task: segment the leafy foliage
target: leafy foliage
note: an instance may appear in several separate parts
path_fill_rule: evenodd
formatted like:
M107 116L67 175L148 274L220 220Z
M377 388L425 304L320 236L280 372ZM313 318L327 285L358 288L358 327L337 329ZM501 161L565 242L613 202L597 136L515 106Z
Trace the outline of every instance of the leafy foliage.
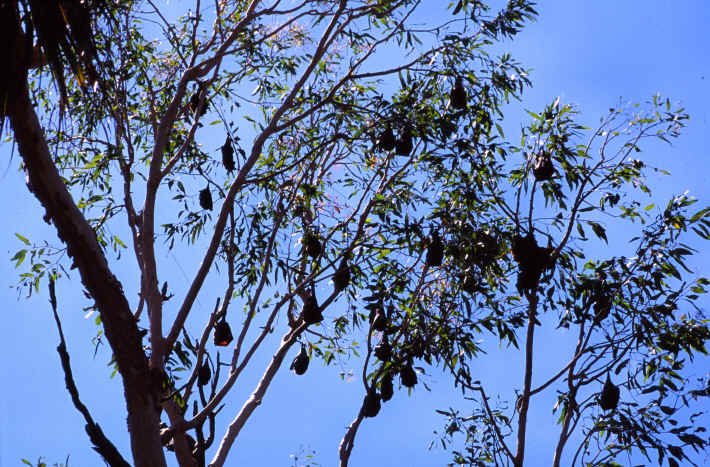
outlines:
M435 365L449 372L452 383L481 404L465 417L456 408L440 412L448 418L443 443L465 432L465 449L453 452L455 463L523 465L529 399L546 389L557 389L560 430L556 466L572 433L581 433L573 462L605 466L625 453L657 452L658 463L689 460L682 448L705 449L708 444L687 408L708 389L692 387L683 370L706 346L710 331L697 303L709 281L693 276L687 262L696 251L684 238L691 232L710 239L709 208L690 213L695 200L678 195L656 219L633 196L651 192L645 177L650 167L637 156L644 140L677 138L688 116L658 96L643 107L613 109L593 131L576 122L576 109L557 100L531 116L518 145L506 139L502 127L502 105L519 98L530 83L525 69L509 55L489 56L492 44L515 36L536 14L532 1L514 0L494 14L482 2L461 0L450 5L452 16L440 25L417 27L412 18L421 3L413 0L340 2L306 1L286 11L241 1L216 2L213 10L195 10L170 23L159 11L145 11L128 2L95 28L91 57L102 79L99 93L88 92L82 80L63 80L83 49L63 48L49 70L40 67L29 76L30 90L58 173L102 251L116 265L125 250L134 253L141 277L133 318L148 330L143 354L151 363L151 386L172 421L159 432L166 449L178 451L180 436L200 466L216 438L215 427L224 399L269 333L277 330L284 335L253 394L232 422L238 428L252 415L292 345L301 341L298 374L317 356L327 365L350 356L362 356L363 404L341 445L341 464L346 466L361 419L375 417L394 391L425 383L416 375ZM473 370L483 332L506 346L525 349L526 382L516 402L492 408ZM534 331L540 327L577 331L579 343L557 376L536 389L531 386ZM35 248L18 233L24 247L12 258L19 268L29 253L33 271L23 273L22 285L37 287L47 269L62 271L62 261L51 263L52 248ZM617 246L616 223L642 224L632 255L593 256L590 233L612 247ZM198 252L202 263L183 287L157 280L168 269L157 258ZM597 408L601 384L611 372L622 393L618 407L604 414ZM194 302L200 290L221 296L206 321L195 323ZM226 432L210 465L222 465L240 428ZM42 79L53 74L68 119L54 111L58 101ZM159 24L166 42L150 41L148 21ZM168 321L164 310L174 295L182 299ZM211 269L218 271L219 293L205 279ZM232 353L225 358L208 342L212 332L214 344ZM516 453L508 442L517 436Z

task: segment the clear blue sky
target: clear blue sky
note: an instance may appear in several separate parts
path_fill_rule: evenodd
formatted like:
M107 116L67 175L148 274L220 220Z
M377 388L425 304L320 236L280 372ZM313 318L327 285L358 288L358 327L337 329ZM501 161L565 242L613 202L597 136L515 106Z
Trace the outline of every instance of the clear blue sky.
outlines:
M516 141L520 125L527 121L522 109L538 110L558 96L564 101L579 104L584 122L592 124L621 99L643 102L657 92L683 104L692 117L683 135L672 147L653 144L645 155L674 174L655 189L658 202L686 190L710 204L708 174L710 86L709 39L710 3L704 1L632 0L623 2L608 0L595 1L546 1L539 7L540 17L513 41L500 47L532 69L533 88L527 91L521 104L512 104L507 114L506 135ZM37 242L44 238L56 243L55 231L42 222L40 204L27 192L16 153L6 174L11 144L4 143L1 148L0 218L5 219L0 266L0 303L3 309L2 372L0 391L0 466L19 466L22 456L33 460L41 455L52 464L70 455L72 466L102 465L100 459L89 447L82 420L70 402L55 349L58 341L44 287L39 295L26 300L13 289L18 273L9 260L21 245L14 235L16 231ZM359 360L327 368L313 362L306 377L296 377L282 368L262 405L252 417L232 451L228 466L292 465L290 453L317 451L314 458L323 466L337 465L337 444L360 406L363 388L359 382L342 381L337 373L359 368ZM379 416L362 424L350 465L396 465L419 466L442 465L451 458L439 448L426 449L434 438L432 430L441 428L442 419L433 412L434 408L467 407L460 397L440 384L444 379L435 373L424 378L435 390L429 393L419 384L410 398L400 391L383 409ZM74 291L64 283L58 290L60 311L76 377L84 401L107 434L125 454L129 452L120 379L109 379L106 364L111 356L105 346L94 359L90 338L97 331L92 319L84 319L81 307L86 306L75 274ZM513 388L521 386L517 372L512 382L501 368L510 363L495 350L496 343L487 339L491 354L476 364L490 394L498 391L509 399ZM543 441L557 432L549 403L541 402L539 428L533 429L527 466L548 466L553 452ZM254 386L260 372L252 371L231 398L237 408ZM117 272L127 289L135 290L137 279L126 269ZM167 256L162 260L191 271L191 261ZM695 266L707 272L708 254L702 252ZM202 297L201 309L208 313L213 303ZM265 357L271 353L268 348L260 353Z

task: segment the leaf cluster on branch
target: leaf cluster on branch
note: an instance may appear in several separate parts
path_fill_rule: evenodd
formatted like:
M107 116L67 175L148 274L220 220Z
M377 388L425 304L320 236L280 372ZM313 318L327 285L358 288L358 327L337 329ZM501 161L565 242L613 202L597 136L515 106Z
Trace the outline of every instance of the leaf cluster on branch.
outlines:
M380 414L394 394L425 386L428 367L444 368L452 384L481 403L468 417L448 410L444 444L465 430L465 449L453 452L457 463L523 466L531 401L544 390L559 390L560 433L553 464L560 465L569 440L578 443L572 462L599 466L629 452L657 451L659 462L689 459L682 447L707 448L695 425L679 427L672 415L708 390L691 387L681 355L704 353L710 333L700 310L688 311L705 291L707 279L693 278L684 261L696 251L683 240L689 230L710 239L709 209L688 213L695 201L682 195L672 200L658 220L648 218L632 191L651 192L643 177L650 166L635 158L645 140L677 137L688 115L658 96L643 109L613 109L593 131L575 121L575 108L555 100L525 126L519 147L504 137L502 108L531 85L525 69L509 55L490 56L490 45L516 35L536 14L532 1L514 0L497 12L483 2L460 0L439 24L417 23L425 2L414 0L199 1L173 22L154 0L119 3L52 0L47 10L28 0L17 0L1 6L13 44L37 42L40 60L35 66L22 46L7 52L13 82L1 97L32 193L41 202L66 249L66 258L19 235L27 247L13 257L19 267L29 251L32 265L22 284L35 289L43 279L62 280L77 268L122 378L134 466L166 466L165 450L174 452L180 466L223 466L237 438L292 354L291 370L304 376L315 358L327 365L361 355L362 402L339 447L340 466L348 465L360 424ZM490 335L505 345L523 348L524 383L511 407L492 407L475 369L482 335ZM579 341L557 375L534 387L532 350L536 328L575 329ZM635 240L635 255L596 258L587 247L588 232L611 244L606 224L640 220L647 224ZM246 368L261 365L262 376L241 407L224 405ZM127 250L135 259L138 290L125 289L114 273ZM183 283L176 283L162 257L200 258ZM281 336L265 363L254 357L274 332ZM217 301L208 317L196 312L199 295ZM163 41L147 39L158 30Z

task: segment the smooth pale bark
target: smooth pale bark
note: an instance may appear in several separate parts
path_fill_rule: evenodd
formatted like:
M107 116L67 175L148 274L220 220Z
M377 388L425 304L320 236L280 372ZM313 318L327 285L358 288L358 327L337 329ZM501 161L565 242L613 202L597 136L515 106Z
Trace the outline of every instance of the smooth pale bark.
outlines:
M348 428L339 446L339 451L340 467L348 467L348 465L351 453L354 446L355 437L359 427L363 419L363 415L360 411L356 417Z
M521 397L517 441L517 447L514 462L514 467L523 467L524 461L526 439L527 419L531 390L533 366L533 351L534 331L536 320L536 314L538 299L536 291L529 292L528 299L529 303L528 314L528 323L526 337L525 370L523 391Z
M230 424L212 461L210 462L209 467L220 467L224 465L228 454L234 442L250 416L261 403L266 392L289 350L299 336L303 329L296 329L295 331L291 331L284 336L282 340L279 348L273 356L264 374L258 383L253 393L245 403L237 415Z
M67 250L81 276L82 282L93 298L101 315L105 335L114 353L123 382L128 416L127 421L135 467L160 467L166 465L159 434L160 407L159 402L160 380L159 372L153 376L143 349L137 326L120 283L111 271L94 232L73 201L53 161L38 118L31 103L26 85L22 82L8 104L7 112L16 142L26 170L28 187L46 210L44 219L55 225L59 237L67 246Z

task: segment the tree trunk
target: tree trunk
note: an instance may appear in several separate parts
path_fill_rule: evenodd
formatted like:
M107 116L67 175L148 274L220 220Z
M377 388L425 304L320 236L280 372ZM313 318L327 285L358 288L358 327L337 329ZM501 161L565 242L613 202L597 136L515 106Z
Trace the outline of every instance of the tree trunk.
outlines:
M138 328L122 289L122 285L112 273L94 232L73 201L53 161L38 118L32 105L26 83L16 83L18 91L7 101L7 113L27 174L28 187L46 210L45 221L54 223L59 237L67 246L67 251L79 271L84 285L94 299L101 315L105 334L114 353L123 382L128 415L127 419L135 467L160 467L166 465L159 434L160 407L159 402L161 371L151 371L139 337Z

